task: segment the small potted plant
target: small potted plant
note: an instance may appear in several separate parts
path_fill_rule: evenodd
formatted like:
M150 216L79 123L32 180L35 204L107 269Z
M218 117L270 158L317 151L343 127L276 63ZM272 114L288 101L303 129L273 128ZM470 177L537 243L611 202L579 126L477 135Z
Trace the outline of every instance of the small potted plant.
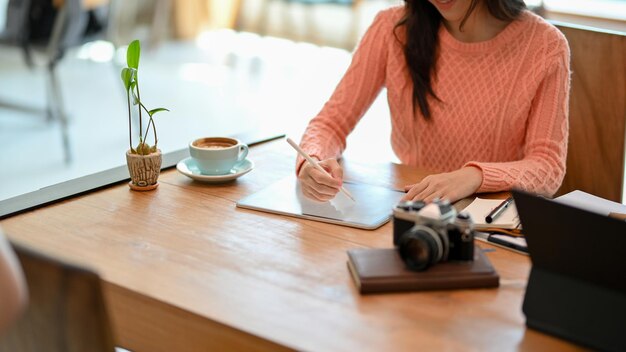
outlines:
M157 147L158 141L156 127L153 118L156 113L170 110L163 108L159 108L148 110L141 101L138 77L138 70L140 55L140 41L134 40L129 45L127 51L127 67L123 68L121 72L121 77L127 93L129 133L129 149L126 153L127 164L131 180L129 183L130 188L134 190L142 191L155 189L158 185L158 179L161 167L162 159L161 151ZM137 106L138 111L139 125L138 137L140 142L133 148L133 136L131 116L131 110L132 106ZM148 144L147 139L151 129L153 133L153 145ZM148 116L144 132L143 124L143 112Z

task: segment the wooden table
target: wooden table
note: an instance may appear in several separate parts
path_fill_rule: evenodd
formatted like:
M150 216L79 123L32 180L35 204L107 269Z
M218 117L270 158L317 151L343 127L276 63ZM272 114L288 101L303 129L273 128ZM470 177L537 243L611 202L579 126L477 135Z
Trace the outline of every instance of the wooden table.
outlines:
M196 182L172 170L163 173L157 191L143 193L130 191L124 183L3 220L0 224L12 240L63 258L88 265L101 273L118 344L134 351L251 350L276 350L289 349L322 351L403 350L577 350L576 346L525 327L521 307L530 265L528 257L480 243L481 247L492 249L487 254L501 276L501 286L497 289L462 290L361 296L356 290L346 266L348 248L391 247L393 227L389 223L374 232L236 208L236 201L294 172L294 151L282 140L250 148L250 157L256 165L253 171L232 183L213 185ZM424 172L405 166L391 164L369 165L345 162L346 179L398 187L426 176Z

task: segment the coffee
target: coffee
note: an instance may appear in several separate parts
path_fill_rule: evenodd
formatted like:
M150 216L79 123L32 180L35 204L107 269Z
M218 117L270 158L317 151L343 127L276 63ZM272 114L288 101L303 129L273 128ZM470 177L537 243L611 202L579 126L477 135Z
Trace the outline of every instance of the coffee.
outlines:
M190 155L194 160L196 165L202 174L209 175L223 175L229 173L235 165L242 162L246 157L248 153L248 147L236 139L225 137L205 137L196 139L189 144L189 151Z
M233 146L232 144L218 143L203 143L196 145L196 146L200 148L212 150L223 149L228 148Z
M235 141L218 139L214 138L207 138L205 139L201 139L194 142L194 146L200 148L213 150L229 148L237 144Z

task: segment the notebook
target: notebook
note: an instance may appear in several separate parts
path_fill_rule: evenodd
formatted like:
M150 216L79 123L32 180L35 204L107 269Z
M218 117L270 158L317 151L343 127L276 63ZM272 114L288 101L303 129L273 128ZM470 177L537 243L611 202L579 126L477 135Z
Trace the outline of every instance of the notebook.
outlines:
M352 201L341 191L334 199L328 202L321 202L310 199L303 195L298 181L295 176L289 176L259 191L240 200L236 203L237 207L250 209L285 215L341 225L365 229L376 229L389 221L393 208L399 201L405 193L388 188L370 185L344 182L344 186L354 197L356 201Z
M436 264L425 271L419 272L411 271L407 269L398 252L394 247L386 249L357 249L348 251L348 266L357 287L362 294L369 293L454 289L471 288L498 287L499 283L499 276L480 248L476 248L474 261L453 261Z
M490 228L515 229L519 227L519 218L515 204L516 203L512 203L491 223L487 223L485 219L488 214L497 206L502 203L503 199L484 199L476 197L471 204L466 207L463 211L468 212L471 216L477 230Z
M575 190L554 199L556 201L563 204L604 215L607 215L623 219L623 216L626 215L626 205L605 199L579 190Z

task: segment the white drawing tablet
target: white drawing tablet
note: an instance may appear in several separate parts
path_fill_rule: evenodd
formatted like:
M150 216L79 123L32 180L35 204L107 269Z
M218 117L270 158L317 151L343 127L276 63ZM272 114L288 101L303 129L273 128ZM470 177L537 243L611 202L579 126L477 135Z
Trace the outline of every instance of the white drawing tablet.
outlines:
M356 203L351 200L341 192L332 200L328 202L318 202L305 197L300 190L300 185L294 175L281 180L258 192L239 200L236 205L238 207L291 216L341 225L365 229L376 229L389 221L393 207L397 204L404 194L403 192L377 186L362 184L344 183L344 187L354 196Z

